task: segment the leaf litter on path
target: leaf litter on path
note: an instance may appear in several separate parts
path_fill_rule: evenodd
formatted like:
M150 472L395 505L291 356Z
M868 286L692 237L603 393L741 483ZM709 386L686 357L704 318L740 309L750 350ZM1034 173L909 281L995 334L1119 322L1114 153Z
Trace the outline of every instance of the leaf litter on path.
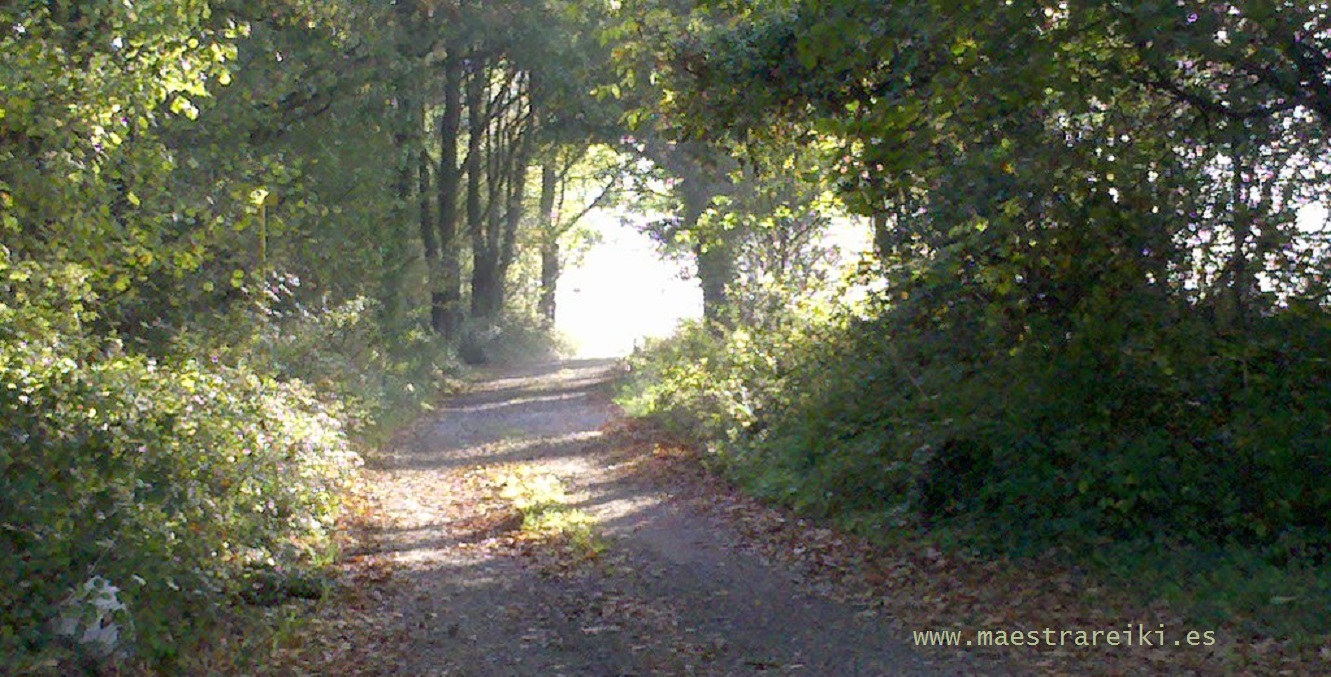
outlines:
M882 548L747 497L705 469L696 451L641 423L621 420L604 395L615 364L583 361L494 373L390 446L367 474L371 503L359 535L367 545L346 561L342 601L327 606L290 663L310 674L385 675L702 675L1269 674L1233 651L1111 650L1068 647L910 647L911 631L1046 627L1113 628L1128 616L1148 623L1179 622L1164 609L1136 609L1073 571L1048 564L984 561L946 553L930 546Z

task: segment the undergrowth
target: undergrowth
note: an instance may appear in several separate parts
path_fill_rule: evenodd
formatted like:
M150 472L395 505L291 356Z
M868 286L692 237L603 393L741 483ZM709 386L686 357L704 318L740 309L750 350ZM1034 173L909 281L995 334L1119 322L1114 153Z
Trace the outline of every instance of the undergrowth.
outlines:
M757 326L718 332L693 324L635 354L619 401L631 415L652 418L673 432L688 434L708 451L708 462L760 497L790 506L803 514L828 518L880 542L923 539L974 552L1017 557L1052 554L1090 567L1145 595L1170 599L1203 619L1241 619L1250 631L1312 643L1331 634L1331 577L1326 566L1331 549L1331 392L1323 386L1331 377L1324 349L1331 339L1331 322L1324 313L1292 308L1256 320L1243 337L1213 332L1200 318L1157 327L1091 313L1072 326L1031 327L1016 341L986 320L982 309L956 303L943 310L900 298L871 310L831 309L816 315L797 309Z
M521 531L531 538L556 545L565 563L597 559L607 547L598 532L594 521L582 510L572 507L563 482L553 474L537 472L533 467L518 466L503 474L499 479L500 497L510 502L522 517Z
M362 461L357 449L382 430L390 410L420 411L450 368L427 338L407 336L407 350L389 351L382 337L369 334L374 308L361 300L329 308L281 308L281 300L241 310L207 334L183 328L168 341L145 349L99 327L98 301L81 266L13 262L0 248L0 513L0 673L47 674L114 667L190 673L217 628L263 615L256 610L296 598L318 598L327 585L322 570L337 557L333 535L341 500Z

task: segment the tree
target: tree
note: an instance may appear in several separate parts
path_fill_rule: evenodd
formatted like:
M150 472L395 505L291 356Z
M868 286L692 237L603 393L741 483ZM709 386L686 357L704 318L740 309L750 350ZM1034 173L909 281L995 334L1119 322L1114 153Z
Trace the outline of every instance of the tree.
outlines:
M602 88L606 93L622 100L626 110L624 118L632 133L625 140L625 149L642 157L669 176L669 208L676 214L649 226L655 238L669 248L685 247L689 252L702 290L704 315L707 322L719 330L733 321L728 289L735 279L736 235L733 221L704 218L716 201L734 191L733 175L738 165L726 141L689 136L682 120L675 117L670 83L678 66L674 58L676 43L692 41L692 34L715 24L717 19L697 3L655 0L637 2L620 3L614 21L605 31L605 40L619 43L614 57L621 81Z
M1268 245L1290 240L1294 209L1318 181L1306 155L1292 150L1286 139L1323 144L1316 101L1322 88L1308 47L1326 39L1316 28L1325 20L1317 11L1287 5L1277 12L1264 3L1222 3L1199 13L1185 6L1071 4L1065 7L1021 6L995 11L985 3L899 3L887 9L865 2L809 2L764 13L752 22L680 47L679 61L693 84L679 86L679 107L697 119L761 129L772 116L804 116L842 141L843 195L856 210L874 216L885 255L895 244L915 243L937 253L963 242L954 230L967 219L985 229L965 234L975 250L1005 251L1004 237L1053 241L1053 223L1084 223L1088 209L1107 217L1110 204L1170 206L1141 216L1125 239L1151 244L1136 274L1140 284L1178 274L1185 258L1184 233L1216 230L1187 214L1219 218L1235 202L1233 171L1220 181L1214 167L1246 152L1265 155L1266 189L1252 183L1253 172L1240 169L1255 201L1265 203ZM988 283L1036 285L1074 270L987 270ZM1270 255L1239 246L1228 264L1230 290L1253 287L1245 261ZM1022 256L1024 261L1087 259L1085 250L1072 254ZM1227 240L1241 242L1254 237L1238 222ZM1046 202L1046 195L1086 193L1085 198ZM1045 298L1052 290L1031 287L1026 297ZM964 254L955 264L968 268L981 260Z
M430 370L383 357L397 347L364 327L375 292L388 298L398 291L386 269L398 261L405 189L389 86L397 73L386 33L375 30L388 11L362 3L147 1L131 3L18 2L0 8L0 192L0 373L0 421L10 438L0 453L0 552L0 671L119 672L121 666L75 663L71 656L107 663L129 643L135 661L154 671L179 672L192 637L210 636L219 610L232 609L259 569L305 571L358 460L347 440L382 408L389 375ZM116 628L97 627L109 642L87 647L88 592L110 594ZM391 219L388 238L375 226Z
M537 311L547 327L554 325L556 314L556 293L564 262L565 241L588 214L612 200L621 182L620 174L623 170L623 157L604 146L581 146L565 143L553 147L541 164L541 187L538 201L536 233L539 256L539 292Z
M524 228L530 227L529 168L565 144L585 147L606 124L585 92L596 49L592 30L579 28L577 22L596 22L596 9L578 4L515 1L503 3L418 4L401 10L412 27L404 41L418 66L410 69L424 106L419 137L424 140L427 128L434 130L420 152L439 159L432 165L423 155L416 172L422 246L431 290L431 326L454 342L462 338L469 319L486 326L496 321L509 305L510 272L518 256Z
M1325 369L1300 355L1324 353L1328 337L1325 235L1300 231L1297 209L1326 194L1327 106L1330 23L1325 6L1285 2L1133 3L811 0L793 3L706 3L721 23L663 12L639 31L653 35L661 103L680 135L714 142L762 136L790 124L835 145L831 158L841 200L874 223L877 252L875 312L850 323L839 360L807 359L808 371L789 387L816 393L741 458L783 456L782 473L837 481L797 483L773 474L816 505L865 506L866 495L914 508L926 525L960 518L1010 534L1042 533L1046 543L1092 534L1111 539L1169 523L1193 542L1239 542L1272 554L1281 538L1329 538L1309 517L1326 509L1326 490L1281 469L1324 465L1324 446L1302 431L1323 424L1302 384ZM835 454L809 442L838 438ZM734 374L708 374L700 382L727 382Z

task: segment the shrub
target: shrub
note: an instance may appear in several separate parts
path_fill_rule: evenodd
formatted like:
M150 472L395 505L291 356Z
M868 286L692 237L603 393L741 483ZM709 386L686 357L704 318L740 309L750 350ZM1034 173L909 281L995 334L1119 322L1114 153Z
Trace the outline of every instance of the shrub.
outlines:
M248 367L184 355L156 358L127 354L115 338L97 338L84 329L94 302L82 269L13 262L0 250L0 378L0 433L5 439L0 452L0 538L0 655L11 657L18 671L42 664L59 651L57 620L91 579L115 588L128 622L121 625L122 648L155 663L169 663L219 609L252 583L255 571L287 573L308 565L325 542L339 495L358 463L337 412L298 379L280 381Z
M400 417L417 413L432 395L448 385L448 377L459 369L456 355L437 334L423 327L421 322L404 322L396 331L385 330L381 304L362 295L334 303L327 298L301 299L299 280L290 275L274 275L266 280L260 302L235 304L224 318L211 318L205 335L202 330L182 332L175 337L176 352L207 355L222 363L243 364L253 372L270 374L280 380L305 382L318 394L321 402L337 407L349 435L377 435Z
M530 364L554 360L567 351L567 347L544 326L538 317L515 312L503 314L494 320L469 319L463 326L458 351L463 361L472 365L495 364Z
M1022 553L1056 546L1088 553L1108 542L1155 541L1199 547L1243 547L1275 563L1324 561L1331 548L1331 453L1327 443L1331 420L1331 369L1323 356L1331 338L1331 322L1323 311L1291 308L1254 320L1243 334L1219 334L1205 321L1189 319L1163 325L1095 312L1057 328L1032 325L1018 340L984 319L984 306L955 301L945 307L907 299L860 320L832 312L811 321L794 313L781 320L716 336L694 325L638 354L622 400L630 414L653 417L675 431L693 432L716 453L712 457L758 494L791 504L802 511L865 523L961 532L970 542Z

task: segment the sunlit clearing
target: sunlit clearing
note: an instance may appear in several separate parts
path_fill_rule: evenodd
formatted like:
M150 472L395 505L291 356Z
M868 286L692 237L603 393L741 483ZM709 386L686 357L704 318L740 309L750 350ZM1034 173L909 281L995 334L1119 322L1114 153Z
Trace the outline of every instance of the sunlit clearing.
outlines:
M611 212L597 211L587 217L591 227L600 233L602 239L575 265L569 267L560 278L557 294L556 328L574 344L578 357L606 357L626 355L632 351L635 342L645 337L669 335L681 319L700 317L702 312L701 292L695 279L682 277L680 263L662 260L650 238L629 225L621 224L618 216Z

